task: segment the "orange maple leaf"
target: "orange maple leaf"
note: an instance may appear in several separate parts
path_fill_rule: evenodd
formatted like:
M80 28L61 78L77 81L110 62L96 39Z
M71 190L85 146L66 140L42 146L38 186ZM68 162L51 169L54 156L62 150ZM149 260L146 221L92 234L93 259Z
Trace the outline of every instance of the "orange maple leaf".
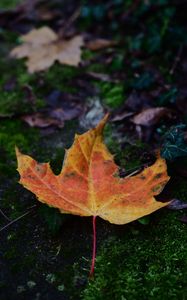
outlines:
M55 175L51 169L49 163L38 163L29 156L21 154L17 148L16 150L18 165L18 171L21 177L20 182L23 186L35 194L38 198L38 200L49 205L58 208L63 213L68 213L83 216L93 216L94 242L94 248L91 272L92 275L94 269L96 232L95 234L95 219L98 216L114 224L124 224L137 219L169 204L156 201L154 197L161 192L168 181L167 168L165 160L159 156L153 165L144 169L140 174L126 178L120 178L118 168L113 159L113 155L109 152L103 141L103 129L109 115L106 115L96 128L92 129L81 135L76 135L72 146L66 153L62 170L59 175Z

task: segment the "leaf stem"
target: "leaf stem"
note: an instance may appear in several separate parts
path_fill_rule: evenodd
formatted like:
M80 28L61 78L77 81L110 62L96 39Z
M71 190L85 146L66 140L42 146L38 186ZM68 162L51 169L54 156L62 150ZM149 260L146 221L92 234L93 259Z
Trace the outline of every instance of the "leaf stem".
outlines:
M94 274L95 263L96 253L96 216L93 216L93 249L92 258L92 262L91 266L90 273L89 277L92 278Z

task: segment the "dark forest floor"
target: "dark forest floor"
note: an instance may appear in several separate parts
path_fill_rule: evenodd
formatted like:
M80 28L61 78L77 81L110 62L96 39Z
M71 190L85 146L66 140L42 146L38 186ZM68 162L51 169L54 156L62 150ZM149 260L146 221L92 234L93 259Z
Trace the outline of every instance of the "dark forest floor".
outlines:
M167 160L170 180L161 196L164 200L176 198L183 202L187 202L187 187L186 183L187 169L187 103L186 75L187 71L186 43L187 41L186 18L187 1L156 1L125 1L121 0L109 1L33 1L28 10L28 3L20 9L16 0L3 0L0 5L0 147L0 237L1 241L0 256L0 300L29 300L76 299L94 300L101 299L131 300L140 299L187 299L187 229L187 213L177 205L176 210L165 208L139 220L123 226L112 225L100 219L97 225L98 234L96 268L94 280L88 280L92 249L92 219L60 214L57 210L46 206L37 201L34 195L18 184L19 178L14 148L15 144L25 153L42 162L50 161L52 168L56 174L60 171L64 155L64 149L71 146L75 133L81 133L96 125L106 112L110 111L110 119L105 130L105 142L126 175L154 162L154 150L159 148L163 157ZM24 59L18 60L10 58L9 53L16 46L20 44L20 35L38 27L48 26L58 33L67 24L64 36L71 37L80 33L84 37L85 45L82 50L82 59L80 65L76 67L56 63L46 71L28 74ZM48 119L42 119L37 126L30 126L25 120L25 116L36 116L37 113L46 114ZM98 41L98 37L112 41L105 47ZM63 110L63 115L53 116L57 109ZM17 220L11 225L4 228L11 220ZM144 112L149 109L150 115Z

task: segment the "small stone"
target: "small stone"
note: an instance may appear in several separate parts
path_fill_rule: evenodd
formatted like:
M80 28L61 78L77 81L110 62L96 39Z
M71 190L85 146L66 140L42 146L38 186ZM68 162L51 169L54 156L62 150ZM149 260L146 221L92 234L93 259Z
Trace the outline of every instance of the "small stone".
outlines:
M39 300L41 295L41 293L37 293L35 299L33 300Z
M51 273L50 273L46 275L46 281L48 281L50 283L54 283L56 281L56 277L55 274Z
M36 286L36 283L33 281L28 281L27 284L27 286L31 289Z
M17 286L17 293L21 293L26 291L26 288L24 286L20 285L21 286Z
M12 234L10 234L7 236L7 240L11 240L12 238Z
M60 285L56 288L60 291L64 291L65 287L63 284Z

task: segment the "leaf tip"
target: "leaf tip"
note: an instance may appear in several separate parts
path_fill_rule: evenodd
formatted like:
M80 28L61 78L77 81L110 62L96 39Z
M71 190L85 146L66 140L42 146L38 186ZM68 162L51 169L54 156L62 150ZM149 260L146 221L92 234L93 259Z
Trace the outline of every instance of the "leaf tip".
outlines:
M96 128L96 129L98 133L98 134L102 134L104 128L106 124L106 123L108 120L110 113L108 113L110 112L106 113L102 120L100 121Z
M15 144L15 151L17 159L18 157L21 153L19 150L19 149Z

